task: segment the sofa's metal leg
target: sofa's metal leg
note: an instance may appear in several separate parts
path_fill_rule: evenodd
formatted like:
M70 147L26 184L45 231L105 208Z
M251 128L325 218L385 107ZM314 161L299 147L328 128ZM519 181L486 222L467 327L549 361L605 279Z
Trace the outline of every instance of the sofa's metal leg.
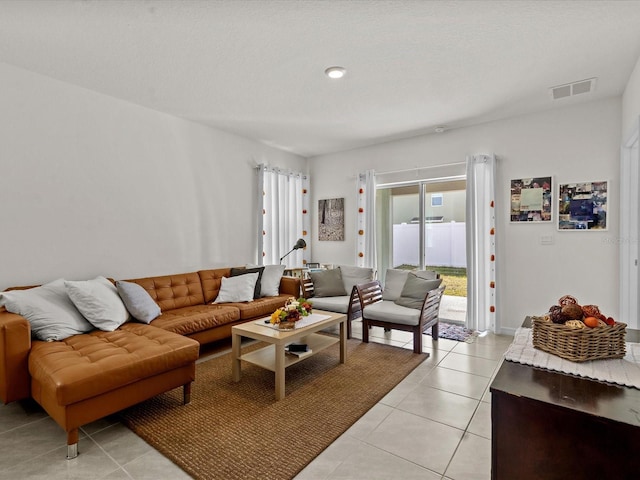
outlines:
M183 385L183 404L186 405L190 403L191 399L191 382Z
M68 460L76 458L78 455L78 429L74 429L67 432L67 458Z
M71 445L67 445L67 460L73 459L77 457L78 455L78 447L77 443Z

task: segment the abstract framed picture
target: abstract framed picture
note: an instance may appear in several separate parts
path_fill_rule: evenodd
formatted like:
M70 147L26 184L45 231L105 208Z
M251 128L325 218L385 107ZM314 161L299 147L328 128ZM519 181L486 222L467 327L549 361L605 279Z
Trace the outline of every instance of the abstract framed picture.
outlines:
M344 241L344 198L336 198L332 199L318 200L318 239L321 241Z
M558 192L558 231L603 231L607 230L608 181L591 181L560 184Z
M511 180L510 191L510 222L552 222L552 176L546 176Z

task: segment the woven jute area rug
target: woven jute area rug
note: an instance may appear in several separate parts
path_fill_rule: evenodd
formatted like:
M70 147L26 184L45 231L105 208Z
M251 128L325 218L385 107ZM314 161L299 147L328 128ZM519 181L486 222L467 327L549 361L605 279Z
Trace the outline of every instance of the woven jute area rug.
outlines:
M364 344L358 340L349 340L347 362L340 365L338 343L286 369L286 398L275 402L274 373L243 362L241 382L233 382L231 374L231 355L227 354L198 364L190 405L182 405L182 389L174 389L122 412L123 422L138 435L196 479L246 479L280 480L292 478L426 358L427 354L414 354L411 350L373 343ZM258 348L259 344L242 349Z

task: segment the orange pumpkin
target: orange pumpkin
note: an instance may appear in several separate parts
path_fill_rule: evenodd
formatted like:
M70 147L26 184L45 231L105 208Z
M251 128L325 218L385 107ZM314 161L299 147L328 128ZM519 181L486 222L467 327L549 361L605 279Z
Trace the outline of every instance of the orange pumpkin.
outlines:
M599 323L598 320L598 318L594 317L588 317L583 320L583 323L587 326L591 328L597 327Z

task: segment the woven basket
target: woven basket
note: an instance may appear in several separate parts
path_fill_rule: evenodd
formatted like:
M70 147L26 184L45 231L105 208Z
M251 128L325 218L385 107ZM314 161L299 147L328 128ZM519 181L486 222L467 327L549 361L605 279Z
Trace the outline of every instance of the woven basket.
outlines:
M625 354L625 343L626 323L617 323L612 326L592 328L575 328L545 320L539 317L532 317L533 329L533 347L575 362L580 362L597 359L622 358Z

